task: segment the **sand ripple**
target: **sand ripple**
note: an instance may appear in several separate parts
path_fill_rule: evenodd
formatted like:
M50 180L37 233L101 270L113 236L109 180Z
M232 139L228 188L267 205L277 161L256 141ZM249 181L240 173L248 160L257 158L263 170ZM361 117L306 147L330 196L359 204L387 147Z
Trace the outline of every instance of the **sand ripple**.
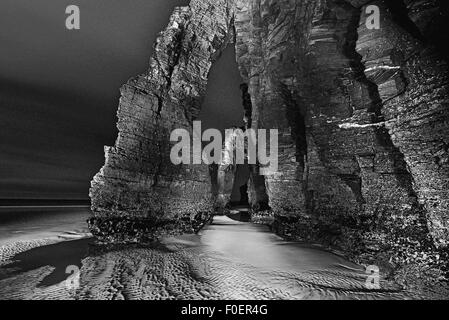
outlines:
M360 266L355 265L333 254L297 244L286 243L261 227L243 223L233 223L225 218L221 218L199 235L168 239L156 247L115 249L101 252L90 249L90 253L80 260L79 288L69 287L66 280L55 283L49 280L60 279L53 274L61 273L61 266L56 263L45 264L52 259L44 256L63 250L65 243L32 249L44 252L41 260L15 263L9 261L16 252L42 244L38 243L0 248L0 259L4 264L0 269L0 299L106 299L111 300L134 299L250 299L260 300L269 299L404 299L419 298L402 291L397 287L387 282L382 282L380 291L368 291L365 286L366 276ZM31 251L30 255L40 257L41 253ZM29 257L24 253L20 257L26 261ZM71 242L73 251L73 242L67 241L68 249ZM23 271L21 263L27 266ZM87 246L84 241L78 244Z

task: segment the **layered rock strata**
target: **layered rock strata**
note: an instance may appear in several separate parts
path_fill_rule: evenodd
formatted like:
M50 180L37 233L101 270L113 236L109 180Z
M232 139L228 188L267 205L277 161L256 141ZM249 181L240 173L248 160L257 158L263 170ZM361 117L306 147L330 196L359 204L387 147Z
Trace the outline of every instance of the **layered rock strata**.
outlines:
M155 45L155 52L152 58L147 72L131 80L122 87L118 116L118 126L119 133L115 146L111 148L106 148L106 163L98 175L94 178L90 192L94 217L89 222L92 233L103 241L134 242L153 240L159 233L195 231L212 212L213 199L211 195L211 183L208 166L198 165L186 165L174 166L170 160L170 134L175 129L186 129L192 133L191 124L193 119L197 118L206 89L208 73L212 64L233 38L232 10L227 0L193 0L189 7L176 8L165 31L161 33Z
M252 166L248 188L250 204L257 209L261 205L272 210L275 230L285 237L323 243L338 248L357 260L369 264L375 263L388 270L414 265L441 271L445 268L449 238L449 164L448 51L444 45L447 35L434 32L447 27L447 8L439 1L428 0L380 1L346 0L263 0L205 1L193 0L190 7L176 10L167 29L159 38L149 72L124 85L119 112L119 136L116 146L107 150L106 165L94 181L91 193L96 216L92 221L93 233L105 238L124 233L136 221L152 228L160 223L180 227L186 221L189 229L196 214L208 216L212 201L207 166L172 166L169 161L169 132L176 127L189 128L199 111L210 66L226 45L235 39L237 62L245 84L241 86L244 105L242 110L247 128L279 129L279 168L278 173L262 177L257 166ZM373 12L366 9L370 5L380 9L380 29L369 29L366 23ZM145 235L152 234L152 230L143 228Z
M403 3L328 0L324 1L237 1L236 24L238 62L243 76L248 82L253 104L253 128L278 128L280 132L280 169L278 174L265 178L271 207L276 217L275 228L283 236L325 243L342 249L361 261L378 264L390 268L411 263L428 263L440 266L441 256L446 256L448 224L447 209L449 173L446 159L449 133L447 61L443 48L438 48L438 41L428 35L431 16L438 16L437 22L442 28L444 10L431 1L407 1ZM380 8L380 29L368 29L366 22L369 17L366 9L369 4Z

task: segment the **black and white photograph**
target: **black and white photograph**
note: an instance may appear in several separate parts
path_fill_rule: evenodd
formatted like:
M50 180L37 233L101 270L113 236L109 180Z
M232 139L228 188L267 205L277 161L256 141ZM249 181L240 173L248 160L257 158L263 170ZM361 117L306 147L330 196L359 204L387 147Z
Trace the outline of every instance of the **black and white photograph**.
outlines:
M298 308L303 300L426 301L449 300L449 1L439 0L0 0L0 301L21 300L144 300L151 306L158 301L175 318L243 319L275 317L280 309Z

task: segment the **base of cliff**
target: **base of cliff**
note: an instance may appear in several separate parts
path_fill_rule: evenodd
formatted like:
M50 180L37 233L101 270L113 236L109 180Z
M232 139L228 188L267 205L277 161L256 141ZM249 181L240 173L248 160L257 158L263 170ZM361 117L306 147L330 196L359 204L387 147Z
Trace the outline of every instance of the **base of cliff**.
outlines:
M184 216L178 219L159 219L151 217L146 218L142 217L116 217L112 216L102 217L97 216L87 220L90 231L99 243L120 244L136 243L141 244L153 243L163 237L197 233L200 230L211 220L212 216L210 213L203 212L192 216Z
M431 240L427 241L421 238L418 242L416 238L421 234L414 229L401 228L401 232L386 231L383 235L378 229L376 233L360 226L342 228L341 225L331 224L332 220L322 221L316 221L312 218L270 214L275 217L270 225L273 232L285 239L291 241L303 241L307 243L315 243L322 248L341 255L354 262L366 266L376 266L385 277L386 281L400 285L403 289L423 296L429 299L449 299L449 251L445 249L438 249L433 246ZM387 236L393 234L395 238Z

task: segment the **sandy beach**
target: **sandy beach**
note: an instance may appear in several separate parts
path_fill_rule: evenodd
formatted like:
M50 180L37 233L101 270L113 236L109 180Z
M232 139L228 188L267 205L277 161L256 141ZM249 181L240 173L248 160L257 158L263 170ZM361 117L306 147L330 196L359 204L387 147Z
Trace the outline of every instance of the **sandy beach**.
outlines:
M408 299L417 298L381 279L381 289L370 292L365 285L367 276L364 267L352 263L339 256L305 244L288 242L271 233L267 227L233 220L228 217L215 217L213 223L196 235L188 235L163 239L160 243L147 247L106 248L95 246L92 238L81 227L70 233L62 221L72 223L73 215L69 214L64 219L60 216L53 218L54 227L49 235L37 229L19 234L18 239L3 237L0 249L0 299L208 299L386 299ZM81 213L76 220L82 225L84 217ZM57 235L55 230L67 230Z

